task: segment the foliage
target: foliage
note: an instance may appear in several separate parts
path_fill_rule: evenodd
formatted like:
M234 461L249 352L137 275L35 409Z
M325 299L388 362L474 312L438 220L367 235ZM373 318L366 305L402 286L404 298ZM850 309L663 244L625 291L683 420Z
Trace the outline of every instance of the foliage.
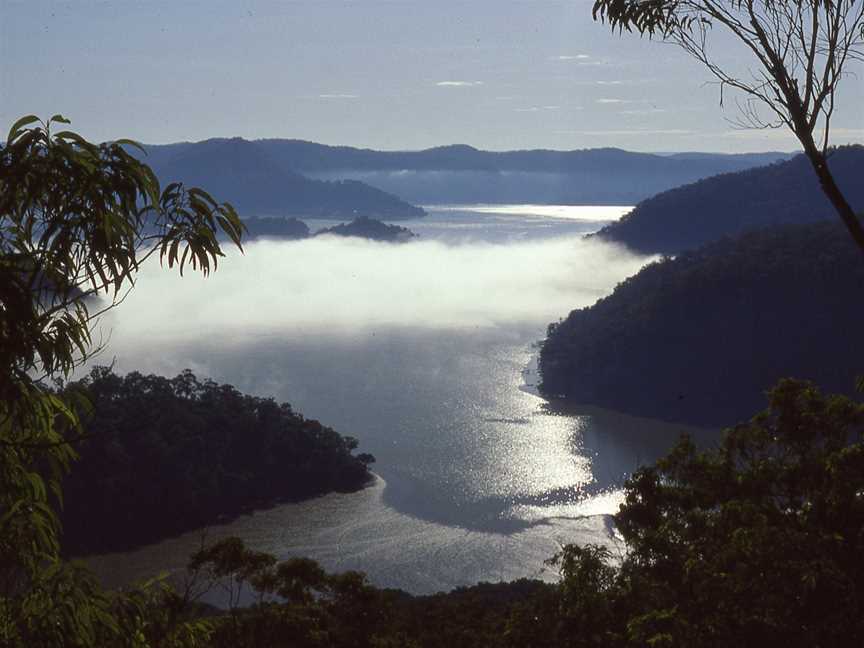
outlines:
M87 403L74 389L59 395L46 389L43 380L65 378L94 351L90 328L97 314L121 302L142 262L158 253L161 262L182 271L188 265L208 275L222 254L215 232L220 228L239 247L242 225L231 205L217 203L204 191L172 183L163 190L149 168L128 154L124 147L137 145L124 140L95 146L69 130L53 132L52 127L70 122L58 114L44 123L32 115L14 123L0 152L0 449L0 644L12 646L107 645L121 633L116 599L103 592L81 568L59 560L58 519L50 498L62 499L61 480L77 456L72 444L81 433L78 413ZM135 645L146 645L146 636L128 639ZM107 303L90 300L101 296Z
M289 404L242 394L231 386L198 380L189 369L172 379L133 372L121 378L105 367L93 369L86 379L69 387L86 393L94 406L92 414L82 422L87 437L76 447L82 458L64 485L64 550L67 554L98 553L123 549L210 524L226 517L283 500L297 500L335 490L348 491L362 487L371 477L367 467L372 455L351 456L357 441L294 412Z
M280 562L273 555L249 550L239 538L230 538L198 551L189 562L189 575L184 589L186 600L193 600L209 593L220 597L228 611L213 619L212 648L272 646L347 648L436 648L445 645L455 648L472 648L476 646L530 646L548 645L522 640L538 630L527 616L536 619L541 609L546 613L554 609L555 589L552 585L524 580L499 584L484 583L443 594L415 597L399 591L378 589L369 585L361 573L328 574L314 561L303 558L290 558Z
M839 225L825 224L776 227L730 239L648 265L593 306L571 312L563 321L552 325L539 357L543 392L549 395L647 417L705 425L729 425L759 409L762 393L783 376L800 376L834 391L851 392L864 360L858 325L864 318L864 303L848 297L864 292L864 272L854 247Z
M217 648L222 646L236 648L265 646L366 648L376 644L374 634L389 627L387 593L368 586L362 574L355 572L329 575L313 560L302 558L292 558L279 563L273 555L247 549L239 538L230 538L202 549L191 557L189 565L190 576L184 589L190 596L198 597L214 589L220 590L228 608L228 613L215 621L210 645Z
M707 68L720 84L722 105L724 90L732 89L744 94L745 102L739 105L741 116L739 126L761 128L787 128L799 141L825 193L860 250L864 253L864 227L835 181L828 164L830 128L838 88L849 60L864 61L864 2L854 0L595 0L593 11L594 18L607 21L614 30L634 30L644 35L659 36L678 45ZM709 41L714 28L723 30L756 65L745 74L729 67L728 62L710 52ZM763 118L760 108L770 116Z
M864 640L864 567L859 559L864 547L864 407L842 396L824 396L808 382L782 380L770 393L770 409L727 432L722 444L716 449L700 452L685 438L657 465L640 469L626 484L626 500L614 520L629 550L619 565L607 563L598 548L567 546L557 558L563 578L560 617L572 624L559 645L636 646L860 646Z

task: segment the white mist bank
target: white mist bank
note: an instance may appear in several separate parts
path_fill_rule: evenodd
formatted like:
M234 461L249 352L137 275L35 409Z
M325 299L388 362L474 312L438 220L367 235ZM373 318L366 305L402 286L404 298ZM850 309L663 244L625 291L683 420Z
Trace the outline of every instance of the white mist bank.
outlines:
M128 299L100 322L103 333L110 331L113 345L190 341L217 338L228 345L247 336L301 333L315 336L362 331L384 326L468 329L522 323L544 323L559 319L575 308L589 305L612 290L617 282L634 273L648 260L610 244L576 237L495 245L480 243L449 245L433 240L396 245L351 238L323 237L300 241L260 241L247 244L244 256L234 251L220 261L218 270L206 279L188 270L183 278L154 262L144 267Z
M475 213L529 216L540 216L560 219L593 222L606 222L618 220L626 214L633 210L633 206L591 205L587 206L522 204L508 205L488 204L484 205L438 205L434 208L440 211L460 211L468 208Z

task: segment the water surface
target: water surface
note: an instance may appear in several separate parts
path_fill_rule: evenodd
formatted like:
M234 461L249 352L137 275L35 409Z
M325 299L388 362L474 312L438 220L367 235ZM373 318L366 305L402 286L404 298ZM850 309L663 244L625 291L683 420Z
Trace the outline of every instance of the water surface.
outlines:
M608 517L621 501L620 483L638 464L658 458L684 428L638 420L595 409L564 409L540 399L526 384L537 380L526 371L548 323L598 299L649 260L613 246L581 237L626 209L522 205L430 208L428 218L405 224L422 236L419 242L397 245L325 237L308 241L252 243L243 258L233 255L206 281L189 276L180 281L155 267L144 274L132 295L104 324L112 330L111 350L117 369L174 374L185 367L248 392L290 402L295 409L361 441L360 450L377 456L375 485L359 493L328 496L259 513L207 531L210 538L239 534L255 547L280 556L308 555L331 569L361 569L375 584L427 593L483 581L531 577L554 578L543 563L565 542L614 543ZM95 560L98 571L113 585L179 566L201 541L198 532L137 551Z

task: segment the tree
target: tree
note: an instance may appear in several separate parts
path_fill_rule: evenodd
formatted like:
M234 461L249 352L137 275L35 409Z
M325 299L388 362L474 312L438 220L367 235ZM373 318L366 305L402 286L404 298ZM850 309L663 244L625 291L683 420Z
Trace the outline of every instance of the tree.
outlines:
M864 253L864 226L836 184L828 166L830 126L839 84L849 60L864 61L864 3L860 0L594 0L594 18L609 22L613 30L635 30L650 37L658 36L677 45L706 66L721 85L721 105L726 87L744 92L747 101L740 105L743 125L753 127L787 127L797 137L815 172L822 188L860 249ZM715 25L725 29L757 60L759 68L748 77L724 68L709 52L709 36ZM760 115L759 106L766 108L771 116L766 119Z
M389 611L385 593L368 585L363 574L351 571L339 574L328 574L312 559L295 557L279 562L273 555L248 549L239 538L228 538L212 545L203 547L191 557L188 567L189 580L185 589L188 597L193 598L218 587L227 601L229 613L216 623L211 645L215 647L228 646L234 648L267 646L368 648L372 646L387 645L378 634L389 629Z
M60 531L55 506L62 502L62 480L76 457L74 443L81 434L80 413L88 404L81 395L52 391L46 382L65 379L99 348L92 336L97 316L120 303L132 287L141 264L157 253L162 263L183 271L187 264L208 275L223 254L215 234L222 229L239 248L243 226L232 206L218 203L205 191L172 183L162 190L152 170L126 150L138 144L127 140L95 145L69 130L53 132L54 126L70 122L58 114L44 122L31 114L12 125L0 154L0 644L7 646L107 645L122 639L130 645L149 645L154 625L137 627L130 617L141 620L142 601L113 597L102 591L85 569L60 559ZM177 641L196 640L188 625L174 634Z
M825 396L809 383L784 380L770 392L770 409L727 432L719 448L700 452L685 438L657 465L639 469L625 485L626 499L614 521L627 546L620 564L610 564L608 552L596 547L566 547L556 560L562 575L560 618L564 645L636 646L655 645L694 646L864 646L864 567L860 559L864 546L864 406L842 396Z

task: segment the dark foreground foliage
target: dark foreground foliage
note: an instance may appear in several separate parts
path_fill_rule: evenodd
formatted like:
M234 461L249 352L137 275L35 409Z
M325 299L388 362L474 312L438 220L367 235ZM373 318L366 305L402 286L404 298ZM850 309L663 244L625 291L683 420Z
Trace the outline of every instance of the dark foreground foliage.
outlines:
M841 396L826 397L808 383L784 380L771 392L771 409L727 433L721 447L701 454L685 439L655 466L640 469L628 483L626 500L615 520L629 550L619 568L605 564L601 550L569 546L557 559L563 575L561 598L562 621L571 626L565 646L864 646L864 502L864 407Z
M849 392L864 363L864 350L858 328L864 317L864 301L854 296L864 295L864 269L857 249L839 224L826 223L802 226L775 227L729 239L650 265L618 286L613 294L551 326L540 356L543 392L578 403L597 405L636 415L695 424L723 426L742 420L761 407L764 391L782 377L793 376L810 380L831 392Z
M255 648L259 647L358 648L384 647L403 648L471 648L479 646L531 646L517 638L521 629L511 630L511 617L528 629L538 619L533 609L541 604L548 608L556 595L555 586L537 581L522 580L498 584L485 583L431 596L412 596L397 590L382 590L369 585L362 573L327 574L315 561L303 558L292 558L279 563L273 555L249 550L239 538L230 538L196 552L189 564L188 579L173 603L182 605L206 593L218 593L227 608L210 617L212 633L209 645L215 648Z
M221 589L229 609L209 618L210 647L265 647L368 648L387 646L435 648L490 647L529 648L549 647L642 648L646 646L707 647L858 647L864 644L864 458L864 407L842 396L824 396L808 383L786 380L771 390L769 410L727 432L718 448L699 452L686 437L658 464L638 470L626 484L626 499L615 519L626 549L614 559L604 547L567 545L552 561L562 576L558 586L529 581L461 588L448 594L420 597L371 587L359 573L329 575L309 559L294 558L280 563L272 556L247 549L239 539L229 539L198 552L190 562L190 581L173 603L176 609L206 590Z
M204 526L229 516L278 501L306 498L331 491L357 490L371 478L366 465L374 459L369 455L352 456L357 441L294 412L288 404L242 394L231 386L199 380L188 370L172 379L134 372L122 377L105 368L97 368L82 382L93 403L93 413L84 425L86 439L77 447L82 457L65 483L63 510L64 551L71 554L112 551L154 541L176 533Z

